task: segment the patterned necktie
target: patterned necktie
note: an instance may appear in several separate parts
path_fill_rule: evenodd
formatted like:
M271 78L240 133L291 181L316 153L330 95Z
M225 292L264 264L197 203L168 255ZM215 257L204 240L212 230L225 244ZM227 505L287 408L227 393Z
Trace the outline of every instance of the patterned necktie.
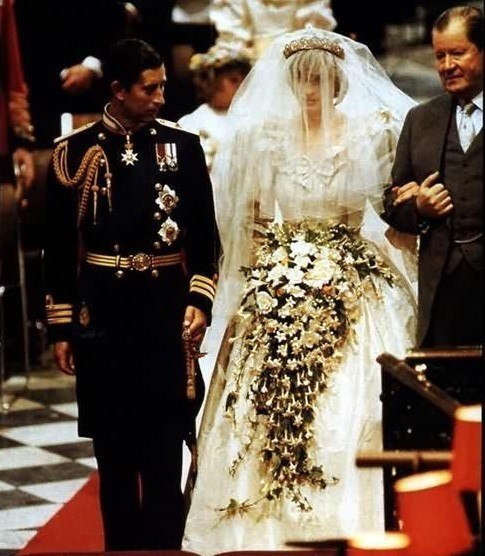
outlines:
M459 133L460 143L464 152L466 152L474 139L476 134L471 116L477 107L472 103L468 103L463 107L461 120L458 132Z

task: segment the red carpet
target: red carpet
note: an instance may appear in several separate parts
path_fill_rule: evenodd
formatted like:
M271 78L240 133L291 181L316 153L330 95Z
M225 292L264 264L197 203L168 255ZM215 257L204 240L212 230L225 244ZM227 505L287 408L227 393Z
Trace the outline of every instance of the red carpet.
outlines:
M31 540L17 555L23 556L28 554L58 552L97 552L103 550L103 542L102 525L98 499L98 474L94 472L83 487L45 524Z

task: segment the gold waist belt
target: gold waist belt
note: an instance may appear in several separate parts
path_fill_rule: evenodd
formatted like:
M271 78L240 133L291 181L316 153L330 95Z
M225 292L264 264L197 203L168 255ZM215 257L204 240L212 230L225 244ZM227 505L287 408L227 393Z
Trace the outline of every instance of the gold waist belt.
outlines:
M100 266L139 271L141 272L152 269L168 266L179 265L182 261L182 256L181 252L168 255L153 255L142 253L138 253L134 255L127 256L107 255L99 254L88 252L85 259L88 264Z

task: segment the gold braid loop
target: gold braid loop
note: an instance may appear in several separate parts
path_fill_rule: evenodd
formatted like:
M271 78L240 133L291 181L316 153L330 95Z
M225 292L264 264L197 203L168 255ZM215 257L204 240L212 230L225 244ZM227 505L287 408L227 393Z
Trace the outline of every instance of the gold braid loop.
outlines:
M55 149L53 155L53 165L56 176L60 183L67 187L74 187L82 190L78 211L77 225L80 226L83 220L86 210L91 189L96 177L101 160L108 161L104 151L99 145L95 145L89 148L84 155L74 177L70 177L67 161L68 141L63 141Z

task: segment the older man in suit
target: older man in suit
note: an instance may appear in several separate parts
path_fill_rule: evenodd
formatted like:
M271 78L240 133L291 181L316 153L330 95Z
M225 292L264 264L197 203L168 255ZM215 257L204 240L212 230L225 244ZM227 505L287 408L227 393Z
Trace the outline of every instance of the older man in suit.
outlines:
M398 145L392 178L392 185L385 193L385 220L398 230L420 236L419 261L419 307L417 345L426 347L476 345L483 343L483 324L481 317L483 306L482 276L483 189L483 12L477 7L463 6L448 9L439 16L434 24L432 34L433 47L438 71L447 94L440 96L412 109L407 116Z

